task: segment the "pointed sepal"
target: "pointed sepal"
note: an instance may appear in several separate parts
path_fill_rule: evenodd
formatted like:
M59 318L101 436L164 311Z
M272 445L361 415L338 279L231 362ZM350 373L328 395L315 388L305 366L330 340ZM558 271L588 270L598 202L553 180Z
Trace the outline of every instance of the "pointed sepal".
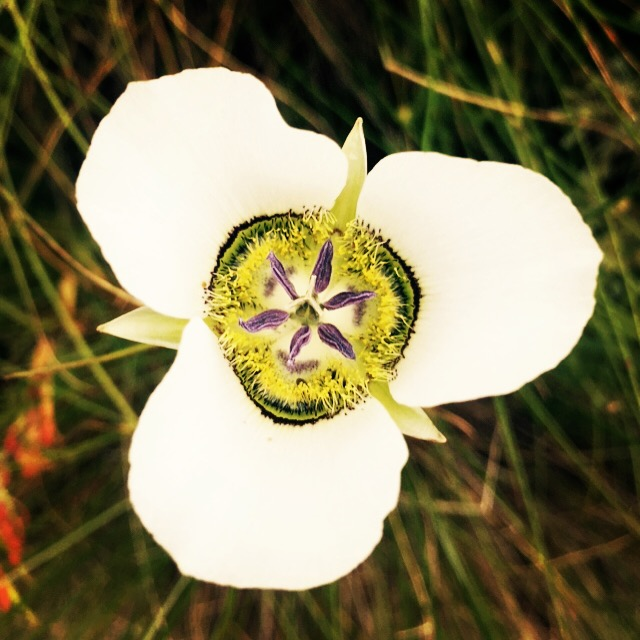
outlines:
M173 349L177 349L180 342L183 330L189 320L163 315L147 307L141 307L97 327L97 331L136 342Z
M373 382L369 384L369 390L372 396L381 403L395 422L403 434L414 438L442 443L446 442L446 437L441 433L422 409L401 404L395 401L390 392L388 383L378 382Z
M367 159L362 118L358 118L355 123L343 146L342 150L348 161L348 171L346 184L336 200L332 212L336 219L336 228L345 229L350 222L355 219L357 203L367 174Z

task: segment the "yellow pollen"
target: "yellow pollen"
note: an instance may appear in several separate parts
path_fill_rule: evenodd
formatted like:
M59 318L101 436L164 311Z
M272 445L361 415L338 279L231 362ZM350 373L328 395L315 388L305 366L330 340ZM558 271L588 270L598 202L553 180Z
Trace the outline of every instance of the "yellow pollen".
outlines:
M380 237L359 221L352 222L344 232L337 230L331 213L321 210L303 214L291 212L259 218L235 230L221 251L207 290L208 321L216 333L226 356L249 396L264 412L277 420L294 424L306 424L353 407L367 396L369 381L387 381L394 376L396 365L409 338L418 311L419 291L409 268ZM329 288L321 294L314 294L311 274L321 247L329 238L335 247ZM238 324L271 308L289 312L289 318L277 327L250 333ZM352 360L320 340L316 330L319 323L329 323L337 328L352 347L356 357ZM324 309L322 303L342 291L372 291L375 295L369 299L334 310ZM268 256L271 252L280 260L300 299L293 303L273 274ZM312 337L293 360L288 357L292 336L302 326L310 326Z

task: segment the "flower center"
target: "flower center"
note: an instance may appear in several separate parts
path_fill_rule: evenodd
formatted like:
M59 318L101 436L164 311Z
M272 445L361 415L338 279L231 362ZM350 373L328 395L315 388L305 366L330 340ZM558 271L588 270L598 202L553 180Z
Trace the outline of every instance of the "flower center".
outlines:
M343 231L336 229L331 213L321 211L304 214L288 213L258 218L236 229L221 250L207 290L207 310L211 326L218 336L226 356L249 396L261 410L276 420L296 424L309 423L353 407L368 394L368 384L372 381L388 381L395 373L395 367L410 336L418 309L419 291L410 270L385 241L360 222L353 222Z

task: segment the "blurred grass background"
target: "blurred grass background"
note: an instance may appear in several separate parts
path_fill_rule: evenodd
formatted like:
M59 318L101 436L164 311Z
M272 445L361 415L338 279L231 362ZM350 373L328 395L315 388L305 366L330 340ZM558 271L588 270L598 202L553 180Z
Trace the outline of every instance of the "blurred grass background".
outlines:
M633 0L481 0L254 1L117 0L89 3L73 0L0 0L0 423L3 446L0 471L0 638L109 639L423 639L451 640L537 638L631 640L640 637L640 513L640 382L638 371L640 340L640 221L639 210L640 10ZM432 412L449 441L444 447L412 441L399 508L387 521L384 539L368 561L337 584L301 593L239 591L180 578L171 562L142 529L125 498L126 454L135 417L172 360L173 352L139 346L96 333L95 326L131 308L82 223L74 205L74 183L91 134L128 82L210 64L255 72L271 88L290 124L320 131L342 142L357 116L363 116L371 165L390 152L415 148L523 164L547 175L572 196L605 252L594 315L576 351L554 371L507 398L447 406Z

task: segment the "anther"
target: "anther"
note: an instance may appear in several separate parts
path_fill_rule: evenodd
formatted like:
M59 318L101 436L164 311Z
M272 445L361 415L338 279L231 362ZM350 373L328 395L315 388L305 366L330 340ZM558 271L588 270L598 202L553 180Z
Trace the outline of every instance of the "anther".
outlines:
M352 292L347 291L339 293L331 298L326 302L322 304L322 307L329 310L333 310L345 307L346 306L356 304L360 302L368 300L376 295L374 291Z
M345 357L352 360L355 360L355 353L352 346L346 338L342 334L337 327L331 324L323 324L318 324L318 335L321 341L330 347L338 351Z
M285 290L291 299L295 300L299 297L293 285L287 275L283 265L275 255L273 252L270 252L268 257L273 275L278 282Z
M298 329L293 336L290 345L290 352L286 363L291 367L294 363L295 359L299 354L303 347L309 343L311 336L311 331L310 327L305 325Z
M332 273L333 243L328 239L323 245L320 251L312 272L312 277L316 276L314 287L315 293L321 293L327 288L330 282Z
M245 321L241 319L239 321L239 325L244 329L250 333L256 333L263 330L277 328L289 319L289 313L282 310L272 309L261 312Z

